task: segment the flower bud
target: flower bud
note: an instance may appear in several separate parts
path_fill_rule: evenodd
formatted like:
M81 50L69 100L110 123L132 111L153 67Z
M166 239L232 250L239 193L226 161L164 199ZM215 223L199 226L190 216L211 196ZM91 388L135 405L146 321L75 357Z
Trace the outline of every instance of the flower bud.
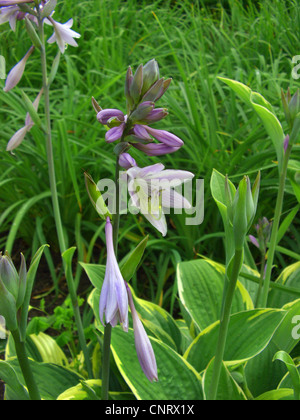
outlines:
M247 178L246 175L240 183L235 196L233 207L234 208L233 227L235 243L235 248L238 250L243 249L245 237L247 233L248 228L247 213Z
M141 64L137 69L132 79L129 90L130 96L135 104L138 104L139 102L142 90L143 82L143 65Z
M300 111L300 97L299 88L293 96L291 96L290 89L288 89L286 96L283 91L281 91L281 95L283 107L286 119L291 129L293 128L295 119L297 115Z
M158 64L155 59L151 59L143 68L143 78L142 95L144 95L150 88L159 78L159 68Z
M17 328L17 317L16 315L18 310L22 305L24 301L26 289L26 282L27 276L25 257L21 254L21 265L19 275L12 261L8 254L3 256L0 252L0 314L5 318L8 329L13 330Z
M260 173L259 173L254 183L252 190L251 189L250 178L246 175L240 183L235 195L233 204L232 208L233 214L233 227L235 242L235 249L242 249L243 247L245 238L247 233L250 228L256 213L259 192L260 180Z
M119 165L123 168L127 170L131 168L132 167L137 166L135 159L129 154L127 153L122 153L119 157Z
M32 46L18 64L14 66L12 70L9 73L6 80L5 86L3 90L6 92L10 91L12 89L18 84L22 77L24 72L27 61L30 56L34 50L34 47Z
M145 120L151 113L153 110L155 105L154 102L146 101L147 102L142 102L142 103L138 105L137 109L133 112L130 118L134 123L136 122Z

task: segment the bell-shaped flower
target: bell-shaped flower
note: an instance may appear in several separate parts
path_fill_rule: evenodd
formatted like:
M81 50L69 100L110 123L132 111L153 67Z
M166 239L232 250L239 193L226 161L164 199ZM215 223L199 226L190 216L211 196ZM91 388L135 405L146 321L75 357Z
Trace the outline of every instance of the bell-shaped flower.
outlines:
M188 200L174 189L181 185L187 180L191 180L194 176L191 172L178 170L165 170L164 164L156 164L144 168L134 167L127 170L128 180L128 189L131 200L131 205L139 210L150 223L164 236L167 234L167 226L164 209L176 208L177 209L190 209L191 205Z
M131 157L131 155L127 153L122 153L119 157L119 165L123 168L127 170L133 167L137 166L135 159Z
M70 28L73 26L73 18L63 24L56 21L50 17L47 18L49 19L45 19L45 23L52 25L54 27L54 31L53 35L49 38L47 42L51 44L52 43L56 42L62 54L64 54L66 47L66 45L70 45L76 48L78 45L74 38L79 38L82 36Z
M9 141L6 148L6 151L10 151L10 152L17 148L22 142L24 139L27 133L31 130L34 125L34 123L31 118L29 112L26 115L25 121L25 125L14 134ZM39 103L43 92L43 88L41 90L33 103L33 106L36 111L38 110Z
M34 50L35 46L32 46L18 64L14 66L12 70L9 73L6 80L5 86L3 90L7 92L14 88L19 82L23 75L27 61L30 56Z
M107 261L104 281L101 292L99 310L100 319L103 325L108 324L108 323L115 327L119 321L122 325L124 331L128 331L128 298L124 280L120 271L115 255L113 243L113 229L109 216L106 222L105 230L107 250Z
M143 371L146 376L151 382L158 381L158 377L156 360L154 352L151 343L135 308L131 291L128 285L126 283L126 287L128 295L128 299L132 317L133 321L133 326L135 341L135 345L139 362Z

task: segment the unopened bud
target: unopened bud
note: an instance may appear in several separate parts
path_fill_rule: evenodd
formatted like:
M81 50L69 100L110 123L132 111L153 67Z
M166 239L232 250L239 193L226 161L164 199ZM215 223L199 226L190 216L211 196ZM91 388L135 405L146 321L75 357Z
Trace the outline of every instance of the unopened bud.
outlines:
M159 68L158 64L155 59L151 59L143 68L143 78L142 95L144 95L150 88L159 78Z

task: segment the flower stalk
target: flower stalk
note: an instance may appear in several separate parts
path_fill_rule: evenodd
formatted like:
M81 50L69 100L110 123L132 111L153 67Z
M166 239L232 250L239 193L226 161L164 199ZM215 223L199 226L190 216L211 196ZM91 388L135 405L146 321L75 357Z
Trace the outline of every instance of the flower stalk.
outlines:
M37 401L42 400L36 383L31 369L27 355L25 346L25 342L21 341L20 336L19 330L17 329L11 332L12 336L14 340L15 347L18 360L29 394L31 400Z
M274 217L272 231L271 235L267 261L265 277L261 295L257 303L257 307L266 307L267 305L269 291L270 287L271 275L274 259L277 242L278 231L280 222L283 205L284 195L288 164L293 145L290 141L287 147L285 152L282 170L280 177L279 186L277 197Z
M243 262L243 258L244 254L243 249L237 249L231 263L231 267L230 274L228 284L226 291L226 295L221 315L219 331L219 335L216 353L215 357L213 375L211 380L211 384L208 397L209 400L216 400L222 365L224 357L225 349L227 338L232 304L237 282L241 267Z
M47 156L50 186L54 216L60 251L62 255L66 251L66 247L61 216L57 190L53 151L51 128L50 99L50 93L47 69L47 61L45 43L44 28L43 19L38 8L38 19L39 33L41 41L41 62L43 82L43 87L45 103L45 117L46 121L45 126L46 150ZM80 313L79 309L77 296L71 270L68 270L64 261L65 272L67 284L71 299L77 328L80 346L83 352L89 377L93 377L91 362L90 361Z

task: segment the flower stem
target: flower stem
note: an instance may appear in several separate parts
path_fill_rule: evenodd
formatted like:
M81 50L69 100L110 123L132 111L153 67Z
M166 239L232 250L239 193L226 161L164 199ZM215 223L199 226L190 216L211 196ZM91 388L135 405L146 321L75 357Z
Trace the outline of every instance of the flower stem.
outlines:
M265 264L266 257L265 253L262 253L261 262L261 268L259 284L256 297L255 304L255 308L257 308L260 301L260 298L264 282L265 273L266 263Z
M231 273L228 284L226 288L224 288L225 297L221 317L219 331L219 335L216 353L214 363L213 373L210 387L208 397L209 400L216 400L222 366L227 338L229 324L231 311L232 303L237 282L243 259L243 249L237 249L235 252Z
M109 400L109 385L110 363L110 358L111 348L110 350L111 340L112 326L108 323L104 328L103 354L102 373L102 383L101 396L102 400ZM113 242L116 258L118 253L118 238L120 219L120 213L119 206L120 202L119 187L119 179L120 169L118 161L119 161L119 156L117 156L115 176L116 195L116 199L115 216L113 222Z
M51 129L50 98L49 86L47 72L47 60L46 53L43 21L40 17L40 14L38 10L39 28L40 36L42 44L41 49L41 61L43 81L43 86L45 102L45 113L46 123L45 127L46 147L48 166L49 178L54 216L58 239L60 251L62 255L66 250L66 246L63 229L57 191L53 151ZM88 355L88 351L78 303L76 291L71 270L68 270L64 262L64 266L68 289L70 294L77 328L80 346L83 352L88 373L90 379L93 377L92 366Z
M35 401L41 400L40 394L32 372L26 352L25 346L25 342L20 340L20 334L18 329L11 332L14 340L16 352L19 364L26 384L29 394L31 400L37 400Z
M283 204L285 186L287 173L288 163L292 148L292 144L289 145L285 153L282 169L279 182L279 186L276 204L274 218L270 243L268 254L266 272L261 297L258 303L258 307L262 307L263 308L267 306L268 296L270 285L271 275L274 259L277 242L278 231L279 227Z

